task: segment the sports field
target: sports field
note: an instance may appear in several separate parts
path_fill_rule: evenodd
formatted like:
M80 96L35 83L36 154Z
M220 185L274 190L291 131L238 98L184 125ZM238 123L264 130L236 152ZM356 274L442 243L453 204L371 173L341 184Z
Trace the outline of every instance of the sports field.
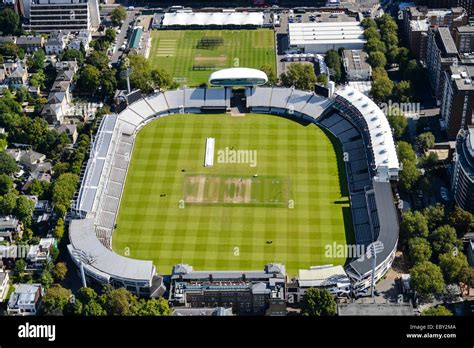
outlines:
M298 269L320 264L344 264L346 259L325 257L325 245L334 243L343 244L352 242L351 219L345 178L331 141L323 131L313 124L304 125L276 116L248 114L244 117L222 115L174 115L155 120L144 127L137 135L113 239L113 248L117 253L140 259L152 259L160 274L169 274L173 265L182 262L191 264L198 270L262 269L265 263L278 262L285 264L290 275L296 275ZM207 137L215 137L215 158L213 167L203 167ZM248 153L255 150L252 162L232 157L232 151Z
M232 67L240 67L260 68L264 63L275 67L275 59L274 36L273 31L269 29L257 29L253 30L152 30L152 46L148 57L153 67L165 69L179 82L188 86L194 86L206 82L212 71Z

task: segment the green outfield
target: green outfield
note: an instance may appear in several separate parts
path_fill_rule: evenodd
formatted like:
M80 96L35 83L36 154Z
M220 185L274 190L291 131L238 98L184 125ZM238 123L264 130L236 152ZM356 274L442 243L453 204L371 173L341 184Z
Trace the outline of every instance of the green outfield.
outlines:
M285 264L290 275L296 275L298 269L325 264L344 264L346 259L325 257L325 245L352 243L353 235L346 181L337 148L323 131L313 124L305 125L277 116L247 114L244 118L222 115L174 115L155 120L144 127L137 135L120 207L113 239L113 248L117 253L139 259L152 259L160 274L169 274L173 265L182 262L191 264L198 270L262 269L265 263L278 262ZM256 151L253 165L235 161L230 156L219 156L225 149ZM207 137L215 137L215 158L213 167L204 167L205 145Z
M153 67L165 69L180 83L193 86L207 82L210 73L215 70L239 66L243 67L258 68L265 64L275 67L275 58L274 35L273 31L269 29L257 29L253 30L156 30L152 32L152 46L149 55L149 59ZM209 41L215 43L209 45Z

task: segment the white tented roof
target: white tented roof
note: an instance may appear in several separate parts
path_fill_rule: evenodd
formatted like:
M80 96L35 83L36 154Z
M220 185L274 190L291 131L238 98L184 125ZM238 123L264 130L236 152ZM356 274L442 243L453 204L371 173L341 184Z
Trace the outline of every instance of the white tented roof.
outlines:
M356 108L364 118L369 132L376 167L387 167L391 169L399 169L399 164L394 141L390 125L384 113L371 99L352 87L346 87L335 92L339 96L346 100Z
M359 22L318 22L314 23L289 23L289 34L290 46L293 46L309 44L329 44L352 43L359 43L364 44L366 41L364 35L364 30Z
M260 70L251 68L247 68L241 67L243 68L231 68L223 69L216 71L211 74L209 78L209 83L213 80L218 80L225 79L229 80L236 79L242 79L246 78L253 79L262 79L268 82L268 78L266 73Z
M233 25L239 25L246 26L244 25L263 26L264 22L264 16L263 12L231 12L227 13L221 12L203 13L205 12L193 13L185 13L180 12L176 13L165 13L163 21L163 26L207 26L214 25L218 26Z

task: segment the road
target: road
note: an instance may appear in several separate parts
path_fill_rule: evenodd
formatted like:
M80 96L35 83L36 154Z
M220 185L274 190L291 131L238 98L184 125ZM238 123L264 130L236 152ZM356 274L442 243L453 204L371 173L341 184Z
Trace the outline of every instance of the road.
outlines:
M121 27L120 32L117 36L116 44L114 48L113 54L111 59L111 63L114 64L118 61L121 56L123 52L118 49L122 46L124 42L128 28L129 24L134 20L136 12L134 11L127 11L127 16L123 23Z

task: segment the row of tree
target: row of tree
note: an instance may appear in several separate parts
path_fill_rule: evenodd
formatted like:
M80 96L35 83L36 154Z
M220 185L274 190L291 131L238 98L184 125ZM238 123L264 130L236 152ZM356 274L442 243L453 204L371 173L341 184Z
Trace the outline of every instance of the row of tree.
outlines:
M362 23L367 41L365 48L369 56L369 63L373 69L373 78L372 95L376 100L381 101L385 100L390 97L395 101L404 103L412 101L414 97L414 92L412 87L415 69L419 76L419 69L416 60L409 60L409 50L405 47L399 47L398 30L398 26L395 20L389 15L385 13L378 22L370 18L363 19ZM398 83L394 83L387 73L385 67L397 65L402 79Z
M111 316L167 316L171 315L171 310L168 303L164 298L154 299L139 299L124 288L114 288L109 285L105 285L99 295L91 288L84 288L78 289L77 296L73 297L71 291L56 284L48 288L43 299L41 308L44 314L49 315L56 315Z
M462 252L462 244L460 238L474 226L474 216L460 208L456 208L448 214L442 204L427 207L422 211L408 211L404 214L400 229L403 246L407 249L412 265L410 272L412 285L423 298L428 299L437 294L443 294L446 288L446 284L461 283L474 286L474 270L468 266L467 258Z

